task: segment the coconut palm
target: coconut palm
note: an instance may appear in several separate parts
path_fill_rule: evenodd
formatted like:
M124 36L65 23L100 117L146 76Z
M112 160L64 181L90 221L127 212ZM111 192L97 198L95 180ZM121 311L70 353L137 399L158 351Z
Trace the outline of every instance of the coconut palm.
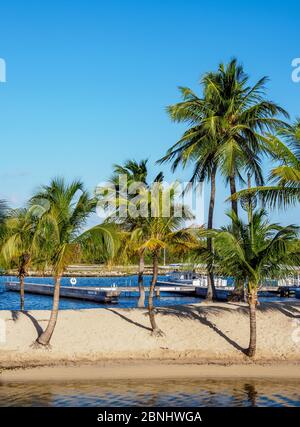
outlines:
M136 229L143 230L142 224L145 222L145 218L150 214L148 207L149 192L151 185L148 181L149 174L147 164L148 161L144 159L138 162L134 160L128 160L122 165L115 164L112 177L110 179L106 188L101 188L101 194L104 190L105 200L109 199L110 193L114 208L110 213L107 221L111 221L120 225L120 238L124 243L121 247L120 255L121 259L128 258L128 255L137 256L139 261L138 272L138 282L139 292L138 307L144 307L145 303L145 292L143 276L144 276L145 254L145 250L141 244L141 233L137 239L137 234L131 234ZM143 216L139 211L137 215L132 214L141 207L146 204L146 212ZM154 182L160 182L164 179L161 172L154 178ZM141 200L137 202L137 194ZM121 181L126 177L126 182ZM134 190L128 192L131 187ZM129 234L132 238L127 238Z
M271 278L282 278L292 274L294 266L299 265L300 257L300 253L295 250L295 244L299 228L292 225L286 227L282 227L276 224L269 224L266 218L266 214L264 210L255 211L252 217L252 221L248 223L243 223L233 211L229 216L233 224L216 232L214 237L215 249L215 260L218 266L219 271L223 274L243 279L247 283L247 288L250 322L250 339L248 348L245 353L252 358L256 354L256 317L257 295L259 287L264 279Z
M274 161L279 161L279 165L272 169L269 177L271 185L253 187L250 191L251 194L261 196L264 202L268 204L272 209L277 206L282 209L300 202L300 118L290 127L279 130L277 135L269 138L266 142L266 148L272 157ZM244 197L246 191L240 191L231 198L235 200Z
M49 186L44 186L32 197L31 201L32 209L40 218L37 233L41 236L48 242L48 254L53 268L55 284L54 288L53 305L49 322L46 329L37 339L37 343L44 346L49 344L55 328L58 316L61 278L66 268L69 264L78 261L82 248L88 246L89 242L100 249L113 255L114 243L114 237L111 230L108 226L102 225L96 226L83 232L83 229L90 214L95 211L96 202L85 189L81 181L75 181L68 184L61 178L57 178L52 180Z
M1 251L3 258L7 264L12 262L16 262L18 266L18 275L20 282L20 307L21 311L24 311L24 284L25 278L28 273L28 268L34 256L38 255L39 245L36 233L38 218L34 216L30 210L25 208L19 209L11 210L5 222L5 232L2 241L2 246Z
M190 88L180 88L184 101L168 107L168 113L173 121L188 123L189 128L175 145L169 149L166 155L159 162L173 161L173 171L180 163L184 166L192 164L194 169L191 182L208 180L211 182L211 187L207 226L210 230L213 226L213 220L216 191L216 176L218 169L230 185L231 194L236 193L236 178L243 182L243 174L245 170L252 172L258 185L263 184L263 179L260 164L260 155L263 150L263 134L265 130L273 131L274 127L279 125L286 126L283 122L275 117L279 114L288 115L281 107L265 99L264 87L266 82L266 77L262 78L253 86L249 86L249 79L241 66L237 64L237 60L233 59L227 66L220 64L218 71L208 73L202 78L203 96L199 98ZM213 279L212 265L208 265L209 279L208 299L212 299L215 294ZM232 210L238 215L237 200L232 200ZM212 240L208 237L207 245L209 250L212 250Z
M153 302L155 288L158 278L159 258L162 250L169 248L175 252L182 253L191 249L195 243L194 237L190 229L182 228L186 221L184 220L194 218L187 207L175 202L176 194L176 184L167 189L160 183L154 183L155 189L152 193L151 202L151 214L138 226L132 231L132 238L139 243L139 247L140 251L144 251L151 252L153 271L148 300L148 312L153 335L158 336L163 334L156 322L155 315L154 300ZM164 211L168 205L168 214Z
M228 65L220 64L217 72L208 73L204 76L205 94L215 114L210 119L213 129L217 136L219 148L217 154L219 169L229 183L231 195L236 193L237 178L244 183L243 174L244 170L251 171L259 185L263 180L260 164L260 156L264 151L264 138L266 131L273 132L279 125L286 127L286 123L279 119L279 114L288 117L287 112L278 105L266 99L265 85L268 79L264 76L254 86L249 85L249 78L245 73L242 66L238 64L235 58ZM232 209L237 216L238 212L237 202L232 200Z

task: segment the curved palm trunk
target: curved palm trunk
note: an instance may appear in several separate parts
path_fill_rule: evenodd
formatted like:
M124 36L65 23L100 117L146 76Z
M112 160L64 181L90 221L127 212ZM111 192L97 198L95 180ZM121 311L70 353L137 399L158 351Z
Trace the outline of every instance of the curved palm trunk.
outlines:
M246 353L250 357L254 357L256 352L256 343L257 339L256 328L256 317L257 295L257 291L256 287L251 287L251 290L249 290L248 295L249 314L250 318L250 337L249 346Z
M27 267L29 263L31 258L29 254L23 254L21 257L20 267L19 270L18 275L20 282L20 310L23 311L25 310L25 278L27 274Z
M49 322L45 331L38 337L37 342L37 343L42 345L45 346L49 345L52 336L57 322L59 308L60 290L61 275L57 276L56 275L55 282L53 301L53 305Z
M230 183L230 188L231 196L237 192L236 187L235 178L234 174L232 177L231 175L229 179ZM232 211L238 216L238 201L236 200L232 200L231 203L232 207Z
M158 253L154 253L153 256L153 274L149 292L148 305L148 309L149 317L153 334L158 336L162 335L162 332L158 327L156 323L154 310L153 301L154 292L157 281L158 273Z
M139 264L138 281L139 293L139 297L137 306L142 309L145 305L145 290L143 281L144 267L144 253L141 253L139 259Z
M213 220L215 203L216 187L216 171L217 169L215 165L212 170L211 181L211 188L209 208L208 217L208 222L207 229L210 230L213 228ZM214 280L213 263L211 262L207 264L208 278L208 283L206 300L211 301L217 299L216 291L215 286ZM207 248L210 253L214 252L213 251L213 247L212 238L208 236L207 241Z

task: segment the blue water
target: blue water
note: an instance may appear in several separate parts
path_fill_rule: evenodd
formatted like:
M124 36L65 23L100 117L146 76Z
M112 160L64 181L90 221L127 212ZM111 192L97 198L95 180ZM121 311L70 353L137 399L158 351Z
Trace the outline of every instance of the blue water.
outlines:
M126 308L136 307L138 298L138 293L134 293L126 294L122 293L117 304L103 304L94 302L72 299L61 298L60 303L60 309L83 309L116 306ZM137 275L125 277L78 278L76 286L103 287L109 287L113 285L120 286L137 286ZM5 290L5 282L9 279L15 281L19 280L15 277L11 276L10 277L0 276L0 310L19 310L20 306L20 301L19 294L15 292L9 292ZM163 293L159 298L155 297L155 306L169 306L181 304L187 304L198 303L202 301L198 297L168 293ZM47 310L52 308L52 296L35 295L25 293L25 310ZM24 280L29 283L53 284L53 278L35 278L31 277ZM273 296L271 297L262 297L258 299L261 301L282 301L282 298ZM67 286L71 286L69 276L62 278L62 285ZM144 282L145 286L150 286L151 276L144 276ZM166 280L166 276L159 276L159 280ZM296 300L293 298L289 298L289 301Z
M60 303L60 309L83 309L115 306L127 308L136 307L138 298L138 293L123 294L122 292L118 304L102 304L94 302L61 298ZM103 286L108 287L114 284L117 286L137 286L137 276L131 276L127 277L113 277L91 278L77 278L77 282L76 286ZM0 276L0 310L19 310L20 306L20 299L18 293L5 290L5 283L9 277ZM154 298L156 306L167 306L179 304L189 304L202 301L193 296L177 295L165 293L158 298ZM35 295L25 293L25 310L46 310L51 309L52 303L52 296L47 296ZM53 284L53 278L35 278L31 277L26 279L27 283ZM62 285L66 286L70 286L70 278L65 278L62 278ZM151 276L145 276L144 280L145 286L150 285ZM10 276L9 278L17 282L18 278ZM166 280L164 276L158 278Z

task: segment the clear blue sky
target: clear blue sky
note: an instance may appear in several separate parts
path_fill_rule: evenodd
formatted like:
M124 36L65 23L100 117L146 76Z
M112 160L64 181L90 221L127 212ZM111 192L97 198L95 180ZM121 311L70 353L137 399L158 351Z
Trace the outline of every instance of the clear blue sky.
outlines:
M10 0L0 2L0 57L5 59L7 64L7 83L0 85L0 137L1 147L0 196L8 199L15 205L21 205L38 185L57 175L82 178L90 190L110 175L112 164L130 158L140 159L148 157L153 164L180 137L183 127L170 122L165 112L165 106L179 100L177 86L182 85L198 90L199 77L206 71L215 69L220 61L227 61L236 55L254 81L266 74L271 78L268 88L269 97L286 108L293 118L300 114L300 85L291 81L291 60L300 56L299 31L300 1L223 1L169 0L85 1L81 0L23 1ZM224 199L228 193L220 179L218 186L218 207L216 217L218 226L224 221ZM299 207L284 213L273 214L273 219L289 222L299 222ZM187 171L176 175L182 178L190 176ZM165 165L166 178L171 179L169 168Z

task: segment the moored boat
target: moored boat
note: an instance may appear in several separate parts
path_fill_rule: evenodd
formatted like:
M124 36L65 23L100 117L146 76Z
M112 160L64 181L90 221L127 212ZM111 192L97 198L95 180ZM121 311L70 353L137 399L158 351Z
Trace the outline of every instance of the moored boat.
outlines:
M216 295L218 300L223 301L227 301L229 298L231 294L234 289L234 287L229 286L225 289L226 288L216 288ZM207 294L207 287L198 287L196 288L195 289L196 295L202 298L206 298Z
M193 271L187 271L174 271L167 276L169 282L173 284L176 283L186 286L198 287L202 287L207 288L207 275L199 274ZM215 276L214 279L216 287L225 288L227 285L227 280L219 276Z

